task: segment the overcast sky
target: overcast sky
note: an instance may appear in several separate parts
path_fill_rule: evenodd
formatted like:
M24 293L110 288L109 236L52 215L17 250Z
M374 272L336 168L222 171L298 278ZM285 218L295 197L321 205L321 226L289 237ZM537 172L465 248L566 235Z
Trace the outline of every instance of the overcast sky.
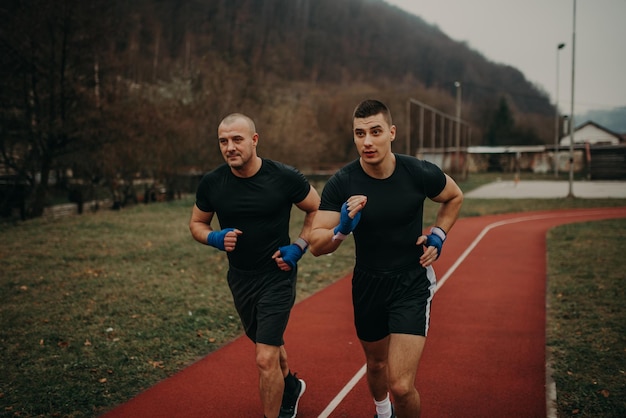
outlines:
M626 105L626 0L384 0L418 16L427 22L435 25L454 40L467 42L469 47L479 52L491 61L512 66L521 71L527 79L549 94L551 101L555 102L557 85L557 55L559 59L559 106L563 114L570 114L572 71L572 50L574 1L576 1L576 28L574 113L579 114L592 109L607 109ZM566 43L565 47L557 54L557 47L558 43Z

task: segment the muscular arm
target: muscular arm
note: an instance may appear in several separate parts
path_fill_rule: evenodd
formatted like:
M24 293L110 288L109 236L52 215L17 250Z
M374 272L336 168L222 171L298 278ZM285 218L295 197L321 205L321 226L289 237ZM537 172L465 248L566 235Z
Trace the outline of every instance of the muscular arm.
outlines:
M463 201L463 194L461 190L451 177L446 174L446 185L441 193L432 199L435 202L441 203L437 215L435 225L442 229L448 234L456 221L458 217ZM430 246L425 249L423 254L420 258L420 263L425 267L430 265L438 258L438 251L434 246ZM425 245L427 241L427 235L421 235L416 242L417 245Z
M454 180L446 174L446 186L442 192L432 200L441 204L438 211L435 224L444 230L447 235L458 218L463 201L463 193Z
M333 230L340 220L340 213L332 211L318 211L314 219L309 239L311 255L318 256L334 252L338 248L342 241L336 240L331 240L334 234Z
M341 213L332 211L318 211L317 215L314 220L311 233L311 239L310 243L311 249L311 253L315 256L326 254L333 252L338 248L342 241L340 240L333 240L334 230L340 222L341 218ZM348 216L353 219L365 206L367 202L367 197L363 195L353 195L348 198L347 203Z
M189 224L189 228L193 238L197 241L203 244L207 244L207 237L209 233L213 230L210 225L214 215L214 212L205 212L201 210L194 204Z
M310 242L310 236L312 228L314 218L318 212L320 201L320 197L318 193L315 188L311 186L310 190L306 198L302 201L296 205L299 209L306 213L304 218L303 225L302 229L299 235L303 239L308 242Z
M318 210L320 202L320 197L316 190L310 186L310 190L306 198L295 205L305 213L303 224L299 237L308 243L312 222ZM297 241L288 246L279 248L271 257L276 261L278 267L282 270L288 271L292 268L289 263L295 264L304 253L307 247L303 248ZM300 247L301 252L294 256L282 252L288 250L293 245ZM283 258L288 256L288 259Z
M189 228L194 239L199 242L206 245L209 244L207 240L208 236L213 230L210 224L214 216L214 212L205 212L201 210L194 204L189 224ZM223 244L224 248L218 247L228 252L235 250L238 236L243 232L233 227L232 231L227 232L223 238ZM220 240L220 247L221 245L221 238Z

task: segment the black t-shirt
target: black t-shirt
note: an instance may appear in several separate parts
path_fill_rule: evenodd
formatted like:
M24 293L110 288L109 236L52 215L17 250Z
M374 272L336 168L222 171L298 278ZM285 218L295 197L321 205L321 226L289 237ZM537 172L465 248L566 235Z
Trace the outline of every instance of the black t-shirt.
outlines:
M266 270L276 263L271 257L278 247L290 244L289 225L292 204L303 202L310 190L310 185L305 177L294 168L272 160L263 159L261 170L250 178L240 178L234 175L228 165L224 164L203 176L196 193L196 206L204 212L216 212L221 228L236 228L244 232L238 238L235 250L227 253L231 266L243 270Z
M352 195L367 195L367 203L362 212L361 220L353 232L356 249L356 266L373 272L390 272L419 267L419 258L423 252L422 247L415 244L422 231L424 199L436 197L442 192L446 184L445 173L434 164L405 155L395 154L396 166L392 175L385 179L375 179L365 173L358 160L351 162L330 178L322 193L320 210L339 212L343 203Z

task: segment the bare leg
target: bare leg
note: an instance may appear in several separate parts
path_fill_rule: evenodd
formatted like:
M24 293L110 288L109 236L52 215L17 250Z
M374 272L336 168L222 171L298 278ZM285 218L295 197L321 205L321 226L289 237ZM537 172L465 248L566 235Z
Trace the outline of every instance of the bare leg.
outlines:
M415 381L417 369L423 350L425 343L425 337L405 334L391 334L389 342L388 367L388 376L389 388L394 401L395 411L397 416L402 418L406 417L415 418L419 417L421 412L421 402L419 394L415 386Z
M264 415L268 418L273 418L278 417L280 410L284 388L284 378L282 368L282 363L281 348L283 352L285 348L256 343L256 361L259 373L259 386L261 401L263 405ZM286 365L286 356L284 361Z
M375 400L380 401L385 399L388 393L387 368L387 361L389 345L389 336L383 339L375 342L370 342L360 341L365 353L367 366L366 376L369 388L371 393Z
M285 350L284 345L280 346L280 366L282 371L283 377L286 377L289 372L289 369L287 355L286 348Z

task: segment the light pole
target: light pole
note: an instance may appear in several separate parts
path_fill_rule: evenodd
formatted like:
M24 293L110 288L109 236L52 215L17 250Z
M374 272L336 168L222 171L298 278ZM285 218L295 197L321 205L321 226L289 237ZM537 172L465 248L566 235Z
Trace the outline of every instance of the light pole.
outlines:
M461 97L462 93L461 88L461 83L457 80L454 84L456 88L456 149L456 169L457 173L460 173L460 141L461 119Z
M572 46L571 91L571 103L569 125L570 137L569 158L570 162L569 173L569 189L567 197L574 198L573 187L574 165L574 113L575 68L575 62L576 18L576 0L573 0L573 23Z
M555 160L554 168L555 174L555 178L558 178L559 152L559 124L560 126L559 108L559 53L561 49L565 47L565 43L559 43L557 47L556 62L556 86L555 109L555 152L554 150Z

